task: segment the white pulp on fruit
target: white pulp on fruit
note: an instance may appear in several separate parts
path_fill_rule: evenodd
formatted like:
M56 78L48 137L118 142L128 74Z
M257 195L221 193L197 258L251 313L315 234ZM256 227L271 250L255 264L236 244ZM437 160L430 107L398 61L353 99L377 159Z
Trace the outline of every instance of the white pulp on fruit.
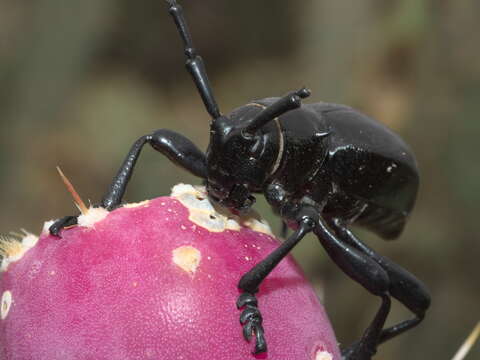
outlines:
M226 209L215 207L209 200L204 186L194 186L186 184L178 184L172 188L171 196L179 201L189 209L189 220L202 227L212 232L221 232L227 230L241 231L241 227L246 227L252 230L273 236L271 229L265 220L259 218L258 214L252 211L245 215L239 216L232 214Z

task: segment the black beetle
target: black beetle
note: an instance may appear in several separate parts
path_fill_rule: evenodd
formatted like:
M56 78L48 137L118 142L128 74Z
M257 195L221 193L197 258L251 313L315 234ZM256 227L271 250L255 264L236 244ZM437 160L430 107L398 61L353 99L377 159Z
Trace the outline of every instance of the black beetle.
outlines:
M162 129L141 137L133 145L100 205L109 210L119 207L141 149L147 143L181 167L204 180L211 200L238 212L246 210L256 201L251 193L263 193L273 209L294 231L281 246L241 278L239 288L242 292L237 301L237 307L242 310L240 318L246 340L256 335L255 353L265 352L267 348L260 313L255 295L261 283L272 270L307 233L314 232L332 260L349 276L382 300L381 307L360 340L342 351L343 358L349 360L369 360L376 352L377 345L415 326L421 322L430 303L430 297L424 285L409 272L365 245L348 229L351 224L360 225L389 240L398 237L414 204L418 187L418 172L414 155L400 137L381 124L347 106L324 103L302 105L300 101L311 93L304 88L279 98L268 98L252 102L237 109L227 116L221 115L213 95L201 57L196 54L181 7L173 0L167 0L169 11L184 42L187 68L192 76L208 112L213 119L210 126L210 141L206 155L184 136L169 130ZM396 298L414 313L415 317L388 328L383 327L390 309L391 297ZM77 216L67 216L55 222L49 230L56 236L62 228L77 223Z

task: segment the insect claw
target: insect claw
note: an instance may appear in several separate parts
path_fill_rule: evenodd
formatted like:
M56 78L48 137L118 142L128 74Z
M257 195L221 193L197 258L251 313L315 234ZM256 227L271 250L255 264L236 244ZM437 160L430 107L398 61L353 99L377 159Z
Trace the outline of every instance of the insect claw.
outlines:
M254 331L253 328L253 323L251 322L247 322L243 327L243 337L249 342L251 339Z
M253 353L256 354L263 353L267 351L267 345L266 340L264 334L264 330L262 326L263 325L258 324L255 329L256 341L255 349Z

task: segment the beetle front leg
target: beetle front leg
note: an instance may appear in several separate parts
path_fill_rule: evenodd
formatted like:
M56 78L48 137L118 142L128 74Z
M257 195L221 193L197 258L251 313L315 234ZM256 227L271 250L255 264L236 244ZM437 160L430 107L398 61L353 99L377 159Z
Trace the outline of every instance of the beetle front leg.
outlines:
M206 160L204 153L199 150L191 141L182 135L170 130L160 129L151 134L140 137L132 146L101 202L101 206L108 210L112 210L120 205L127 186L133 172L136 163L145 144L149 144L156 150L160 152L177 165L183 168L198 177L205 179L207 175ZM49 229L51 234L57 236L60 230L65 227L77 223L77 216L72 216L59 219Z
M49 228L50 235L59 236L59 234L60 230L67 227L76 225L78 222L78 216L66 216L56 220Z
M118 171L101 203L102 207L111 210L120 205L127 186L143 146L148 143L156 150L160 152L172 161L172 162L188 171L194 175L199 177L205 179L207 175L205 155L186 137L171 130L162 129L156 131L152 134L143 136L136 141L127 155L121 167Z
M239 289L243 291L237 301L237 307L243 310L239 320L243 326L243 335L248 342L254 333L256 337L256 341L254 353L255 354L267 351L267 345L262 324L262 317L258 307L258 301L255 295L258 291L260 284L276 266L293 248L307 233L312 231L315 225L318 214L313 208L308 207L301 210L297 219L298 227L296 231L283 243L275 250L243 276L238 285Z

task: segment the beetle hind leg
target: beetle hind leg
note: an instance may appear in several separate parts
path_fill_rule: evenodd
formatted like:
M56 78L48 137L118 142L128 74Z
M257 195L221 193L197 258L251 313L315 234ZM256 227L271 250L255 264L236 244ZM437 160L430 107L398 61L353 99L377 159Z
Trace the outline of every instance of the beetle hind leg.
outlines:
M373 355L375 355L378 343L378 340L381 336L381 329L382 329L388 314L390 310L391 304L390 296L387 294L381 295L382 303L374 319L362 336L361 340L352 344L346 348L342 350L342 360L370 360Z
M388 328L382 329L378 337L376 345L380 344L418 325L423 319L426 311L430 304L430 296L424 284L412 274L386 257L380 255L367 246L352 233L347 227L337 220L333 220L328 223L337 237L348 246L350 246L378 264L388 275L388 293L414 313L415 317L411 319L406 320ZM357 342L343 352L345 359L357 359L354 357L347 356L354 348L359 346Z
M381 300L381 304L373 320L364 333L360 340L342 351L343 360L369 360L375 355L378 343L387 317L390 310L389 278L387 272L375 261L352 246L348 244L331 232L321 218L315 227L314 232L329 256L340 269L347 275L361 285L372 294L378 296Z

